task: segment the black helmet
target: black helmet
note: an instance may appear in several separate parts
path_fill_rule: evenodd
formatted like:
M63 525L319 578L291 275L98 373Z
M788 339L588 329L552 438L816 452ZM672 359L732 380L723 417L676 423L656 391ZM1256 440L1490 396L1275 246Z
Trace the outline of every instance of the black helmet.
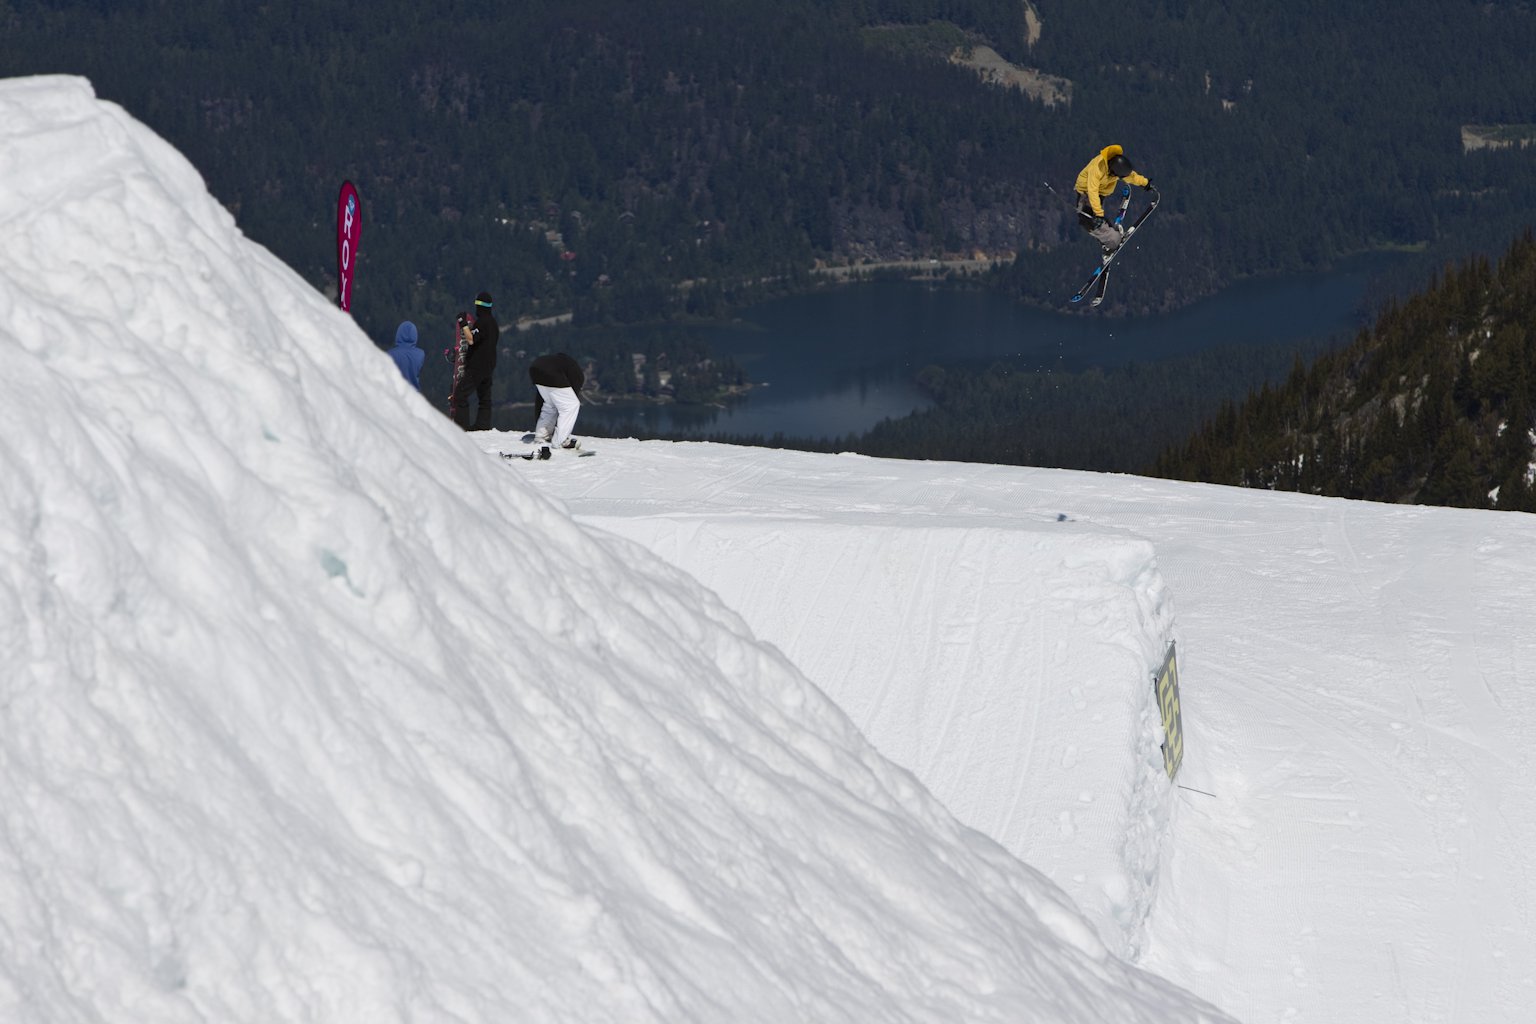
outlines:
M1108 159L1108 169L1111 174L1117 177L1125 177L1134 172L1133 164L1122 154L1116 154Z
M492 306L492 300L491 295L487 292L483 291L478 294L474 303L476 307L481 307L489 310Z

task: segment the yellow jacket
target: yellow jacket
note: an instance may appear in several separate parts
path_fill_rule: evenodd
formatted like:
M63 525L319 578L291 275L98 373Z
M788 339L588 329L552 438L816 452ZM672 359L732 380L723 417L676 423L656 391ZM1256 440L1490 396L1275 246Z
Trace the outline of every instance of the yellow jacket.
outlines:
M1123 154L1123 148L1117 144L1106 147L1083 168L1076 180L1075 189L1079 193L1087 196L1091 210L1095 216L1104 216L1102 197L1113 194L1121 180L1109 172L1108 162L1112 157ZM1123 180L1143 188L1149 184L1149 179L1134 171Z

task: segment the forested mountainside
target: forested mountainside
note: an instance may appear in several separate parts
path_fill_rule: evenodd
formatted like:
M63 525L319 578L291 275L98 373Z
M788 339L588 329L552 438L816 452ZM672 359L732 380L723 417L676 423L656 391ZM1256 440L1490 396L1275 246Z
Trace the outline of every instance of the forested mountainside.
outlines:
M1536 256L1536 236L1527 230L1496 263L1479 257L1449 269L1426 291L1388 309L1352 345L1295 368L1283 386L1263 389L1239 404L1230 403L1190 441L1166 452L1156 463L1159 476L1385 501L1536 511Z
M926 366L917 379L934 404L931 408L879 424L864 435L806 447L887 457L1054 467L1113 472L1140 472L1167 447L1188 438L1224 402L1236 401L1270 381L1283 379L1297 348L1224 346L1174 359L1077 372L1037 369L1000 362L987 368ZM1304 348L1309 355L1321 350L1321 344Z
M1022 255L990 283L1048 304L1078 284L1091 249L1041 182L1067 189L1084 162L1109 141L1123 144L1164 193L1164 208L1142 242L1134 289L1121 289L1117 311L1172 308L1247 275L1321 266L1342 254L1375 247L1419 246L1459 255L1502 244L1536 209L1530 69L1536 14L1529 3L1402 0L1389 13L1314 0L1250 0L1239 6L1146 0L694 0L535 0L498 4L270 0L242 5L171 0L0 0L0 72L82 74L189 155L247 231L323 288L333 272L332 200L343 177L360 185L366 217L354 313L383 342L403 316L442 326L482 287L495 293L503 317L575 311L578 324L716 314L765 286L802 287L814 262L975 253ZM990 51L1055 89L1032 93L951 60Z

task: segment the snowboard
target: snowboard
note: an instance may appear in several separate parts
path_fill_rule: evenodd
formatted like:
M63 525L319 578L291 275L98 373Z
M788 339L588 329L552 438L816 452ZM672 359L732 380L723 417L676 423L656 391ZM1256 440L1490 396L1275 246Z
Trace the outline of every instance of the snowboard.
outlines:
M455 336L452 346L443 352L451 368L451 381L448 400L448 416L458 423L458 408L455 404L456 400L462 397L459 393L465 370L466 360L469 347L467 325L469 321L468 315L461 313L456 317Z
M504 460L519 459L526 461L542 461L552 459L556 452L544 446L540 446L525 452L510 452L502 451L498 453ZM558 453L563 457L573 454L578 457L591 457L597 453L593 450L585 448L581 448L574 451L562 451Z

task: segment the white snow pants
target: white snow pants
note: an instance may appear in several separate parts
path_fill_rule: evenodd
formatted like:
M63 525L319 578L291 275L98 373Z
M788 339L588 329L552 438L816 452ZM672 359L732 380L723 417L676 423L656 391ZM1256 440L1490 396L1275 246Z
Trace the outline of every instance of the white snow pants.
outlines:
M557 447L565 442L572 434L580 409L580 402L574 390L569 387L554 387L538 384L536 388L544 403L535 428L536 437L541 441L548 438L550 443Z

